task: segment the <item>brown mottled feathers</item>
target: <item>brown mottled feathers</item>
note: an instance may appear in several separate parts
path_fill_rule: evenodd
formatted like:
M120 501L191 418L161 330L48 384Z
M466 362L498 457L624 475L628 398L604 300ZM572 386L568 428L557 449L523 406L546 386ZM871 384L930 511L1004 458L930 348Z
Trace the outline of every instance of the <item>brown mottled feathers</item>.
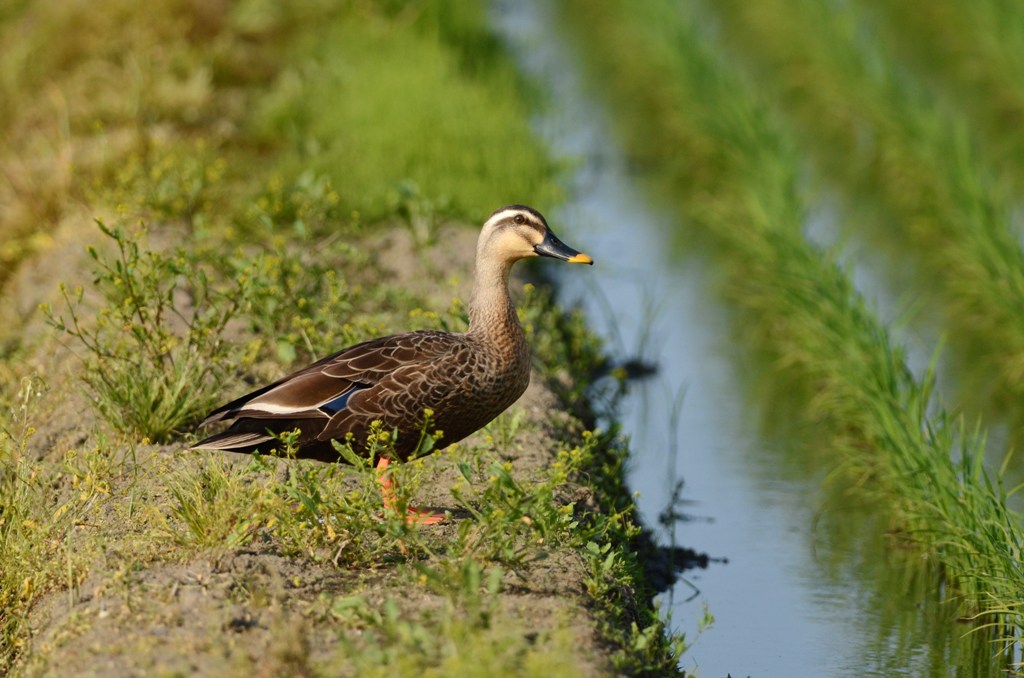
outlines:
M563 244L549 229L542 215L528 207L513 205L494 211L483 226L477 245L474 289L469 305L470 326L464 335L426 330L390 336L357 344L216 409L203 423L226 422L229 428L199 442L193 447L241 452L274 451L279 447L273 435L299 429L297 456L337 462L339 456L330 441L353 435L354 451L365 454L364 443L373 421L381 421L385 431L397 431L396 454L405 460L419 444L425 409L434 411L433 429L443 431L438 448L457 442L487 424L522 395L529 383L530 363L529 350L508 292L509 271L516 260L540 255L574 263L592 263L592 259Z
M259 448L271 452L275 446L267 431L280 432L301 429L298 445L300 457L334 461L340 457L329 441L352 433L358 446L365 438L372 421L381 420L386 430L398 430L396 453L405 459L418 445L425 407L435 411L434 428L443 432L438 448L459 441L492 420L520 396L529 382L529 358L511 361L491 351L466 335L422 331L381 338L355 345L211 412L203 424L232 419L233 425L223 433L208 438L197 444L197 448L249 451Z

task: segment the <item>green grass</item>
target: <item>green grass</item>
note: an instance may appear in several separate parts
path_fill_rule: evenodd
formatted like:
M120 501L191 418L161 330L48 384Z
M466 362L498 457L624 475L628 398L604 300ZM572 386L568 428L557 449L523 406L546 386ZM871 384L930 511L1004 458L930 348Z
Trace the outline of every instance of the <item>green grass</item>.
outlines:
M446 43L443 29L416 30L418 24L436 25L429 14L448 12L439 3L424 9L411 4L398 22L369 12L354 12L333 24L308 66L281 78L254 118L255 134L271 140L291 137L295 147L310 150L295 158L295 162L331 176L343 202L371 220L402 210L411 216L429 219L451 214L476 219L498 206L528 199L539 204L552 204L559 195L550 178L556 169L523 121L530 115L515 73L508 63L483 56L482 78L471 80L452 77L466 67L459 54ZM373 53L374 59L357 59L355 55ZM483 45L482 49L501 49L496 45Z
M807 200L800 188L802 158L778 112L731 64L727 54L698 28L694 15L667 3L638 6L608 0L604 2L566 2L562 6L580 28L579 47L593 73L600 74L600 91L612 102L627 149L659 174L655 189L688 226L679 233L692 247L713 255L722 294L734 309L736 332L754 353L769 360L762 372L771 385L774 401L791 403L785 412L818 434L816 448L829 453L834 480L847 483L888 515L895 545L912 548L918 559L899 560L907 567L925 566L937 582L941 577L963 613L982 625L992 623L991 636L1009 644L1024 631L1015 601L1023 583L1017 566L1024 537L1019 517L1007 508L1007 496L998 479L983 467L982 439L932 401L933 373L918 381L907 368L905 355L857 293L834 253L811 246L802 235ZM767 7L759 2L739 9Z

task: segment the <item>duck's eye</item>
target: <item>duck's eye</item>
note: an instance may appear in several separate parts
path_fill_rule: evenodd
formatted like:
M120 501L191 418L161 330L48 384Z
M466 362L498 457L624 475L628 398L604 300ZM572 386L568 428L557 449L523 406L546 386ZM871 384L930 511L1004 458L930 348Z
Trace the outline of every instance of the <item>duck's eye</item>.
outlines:
M514 222L518 224L523 224L527 221L526 220L524 216L520 214L518 214L514 216Z

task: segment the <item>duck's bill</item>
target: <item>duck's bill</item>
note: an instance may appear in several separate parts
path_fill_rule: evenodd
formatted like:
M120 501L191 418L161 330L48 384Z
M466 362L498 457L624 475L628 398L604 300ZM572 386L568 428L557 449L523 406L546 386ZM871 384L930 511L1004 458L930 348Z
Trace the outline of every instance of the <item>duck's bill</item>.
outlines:
M573 249L562 242L549 230L542 242L534 247L534 251L539 255L559 259L570 263L593 264L593 260L587 255Z

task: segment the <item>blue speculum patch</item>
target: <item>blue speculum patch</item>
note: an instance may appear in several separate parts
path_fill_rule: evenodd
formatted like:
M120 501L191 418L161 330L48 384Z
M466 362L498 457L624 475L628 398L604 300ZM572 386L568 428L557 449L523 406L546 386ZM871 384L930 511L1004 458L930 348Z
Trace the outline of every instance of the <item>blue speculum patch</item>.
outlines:
M355 390L354 388L340 396L320 406L318 409L331 416L335 415L336 413L345 408L350 397Z
M318 409L328 415L333 416L346 407L351 396L358 391L368 387L365 385L359 385L357 384L341 395L321 405Z

